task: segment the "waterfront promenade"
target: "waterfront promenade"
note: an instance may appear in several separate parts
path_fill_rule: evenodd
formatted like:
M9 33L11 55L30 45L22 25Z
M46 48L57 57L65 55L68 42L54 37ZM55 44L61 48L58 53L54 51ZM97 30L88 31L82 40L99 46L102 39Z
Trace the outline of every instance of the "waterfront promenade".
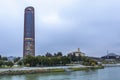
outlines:
M2 68L1 67L0 72L9 71L11 70L14 71L29 70L39 70L37 69L41 70L54 69L64 69L73 68L77 68L88 67L90 66L77 65L73 66L61 66L47 67L26 67L12 68Z
M101 64L105 67L120 67L120 64Z
M75 65L73 66L63 66L49 67L28 67L14 68L6 68L8 69L3 68L3 70L1 67L0 71L0 75L14 75L27 74L41 73L45 73L56 72L64 72L68 71L66 72L71 71L77 71L81 70L94 69L98 69L103 67L97 66L87 66L79 65Z

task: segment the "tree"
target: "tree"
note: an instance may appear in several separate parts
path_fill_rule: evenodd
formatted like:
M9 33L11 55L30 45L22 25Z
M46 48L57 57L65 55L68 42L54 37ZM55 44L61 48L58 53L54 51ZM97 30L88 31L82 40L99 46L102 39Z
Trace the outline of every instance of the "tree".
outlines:
M52 57L52 54L47 52L46 55L46 57Z
M70 62L70 58L65 56L61 57L62 66L63 65L71 63Z
M22 61L18 61L18 63L17 64L21 66L23 62Z
M2 57L0 54L0 61Z
M54 56L57 56L56 52L55 54L54 52Z
M65 56L50 56L52 57L44 56L38 56L34 57L34 56L29 55L27 56L23 59L24 64L31 67L34 66L55 66L69 64L70 62L70 58Z
M6 64L4 65L12 67L14 65L13 62L9 61L4 63Z
M29 65L30 67L35 66L36 66L37 62L36 57L29 55L27 55L23 60L23 61L25 65Z
M0 61L0 66L2 66L3 65L3 61L1 59Z
M15 59L14 57L14 61L15 63L19 61L20 59L20 57L16 57Z
M55 55L58 56L62 56L62 52L59 52Z
M8 60L7 57L1 57L1 60L6 61Z

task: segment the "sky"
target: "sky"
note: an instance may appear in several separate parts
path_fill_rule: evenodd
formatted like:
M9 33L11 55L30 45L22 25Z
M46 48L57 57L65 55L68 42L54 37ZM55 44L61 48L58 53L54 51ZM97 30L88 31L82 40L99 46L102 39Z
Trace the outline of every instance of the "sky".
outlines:
M119 6L120 0L0 0L0 54L3 56L23 56L23 38L24 18L24 9L29 6L33 6L35 9L35 31L36 55L43 55L47 53L45 52L49 52L53 54L57 52L61 52L65 55L70 52L75 51L79 48L80 48L81 52L85 52L87 56L96 56L98 57L103 56L107 54L107 50L111 53L115 53L119 55L120 55L120 4Z

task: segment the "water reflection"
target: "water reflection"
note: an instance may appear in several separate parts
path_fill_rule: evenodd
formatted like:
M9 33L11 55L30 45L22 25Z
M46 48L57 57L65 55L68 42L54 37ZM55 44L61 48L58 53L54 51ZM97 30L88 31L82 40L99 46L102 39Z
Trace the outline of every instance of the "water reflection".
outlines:
M0 76L0 80L26 80L24 76L23 75L19 75L15 76L17 75L12 76L8 75L10 76Z
M94 71L77 71L75 72L66 72L54 73L50 73L36 74L22 75L7 76L0 77L0 80L76 80L74 79L78 80L81 76L82 77L86 76L90 74L95 74L98 72Z

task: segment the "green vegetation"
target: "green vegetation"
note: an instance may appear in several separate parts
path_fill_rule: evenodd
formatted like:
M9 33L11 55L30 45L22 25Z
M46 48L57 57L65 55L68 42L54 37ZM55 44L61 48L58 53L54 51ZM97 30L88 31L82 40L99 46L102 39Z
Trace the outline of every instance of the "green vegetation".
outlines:
M25 66L35 67L36 66L56 66L65 65L70 63L70 61L69 57L63 56L55 56L57 57L53 56L49 57L43 56L38 56L34 57L29 55L27 56L23 59L23 61Z
M90 68L84 67L82 68L68 68L72 71L77 71L88 70Z
M102 69L105 67L101 66L93 66L91 67L85 67L73 68L68 68L72 71L78 71L87 70L91 70Z
M97 61L93 60L94 59L89 58L86 56L78 56L72 55L68 55L69 59L70 57L71 63L75 64L73 63L76 63L81 64L87 66L94 66L98 65Z
M47 56L36 56L36 57L28 55L25 57L24 57L23 61L21 61L18 62L18 66L19 64L21 67L22 63L23 62L24 66L34 67L39 66L65 66L67 64L81 64L87 66L94 66L98 65L97 61L94 60L84 56L78 56L72 55L64 56L63 57L62 52L58 52L57 55L55 52L54 55L51 54L47 52L46 55Z
M36 57L29 55L28 55L21 60L21 58L19 57L14 58L14 59L13 61L9 61L8 62L7 57L1 57L0 55L0 67L11 67L15 64L16 66L16 64L20 66L34 67L49 66L64 66L68 64L81 64L87 66L94 66L98 65L97 61L96 61L85 56L79 56L81 55L77 56L73 55L63 56L62 52L54 53L54 55L52 55L52 54L48 52L44 55L46 56L34 56Z
M14 63L15 63L19 62L20 58L21 57L17 57L15 58L14 59Z
M50 72L64 72L66 70L62 69L50 69Z
M83 62L82 64L88 66L93 66L98 65L97 61L94 60L87 57L83 57L81 58Z
M0 59L0 68L6 68L11 67L15 64L13 62L9 61L1 61Z
M0 68L4 68L11 67L15 64L12 62L7 60L7 57L2 57L0 54Z

